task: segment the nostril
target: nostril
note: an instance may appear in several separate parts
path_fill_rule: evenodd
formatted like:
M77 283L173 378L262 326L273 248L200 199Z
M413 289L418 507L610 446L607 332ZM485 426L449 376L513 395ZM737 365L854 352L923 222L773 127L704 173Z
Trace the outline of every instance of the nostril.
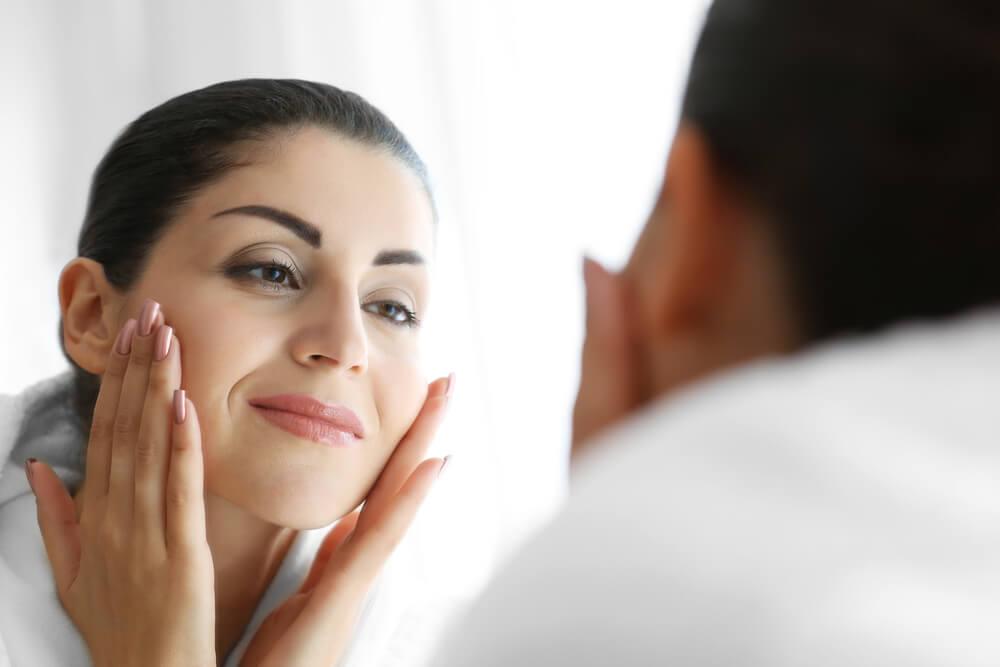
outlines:
M335 365L338 363L336 360L325 355L319 354L313 354L309 356L311 361L319 362L326 361L327 363L331 363Z

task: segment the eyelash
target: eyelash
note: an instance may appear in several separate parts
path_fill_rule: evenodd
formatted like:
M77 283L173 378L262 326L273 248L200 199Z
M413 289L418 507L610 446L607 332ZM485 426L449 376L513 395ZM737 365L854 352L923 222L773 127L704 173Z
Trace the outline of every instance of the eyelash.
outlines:
M296 270L291 264L279 259L274 259L266 262L251 263L230 267L225 270L226 275L237 278L247 276L252 271L259 269L269 269L283 271L297 285L292 289L301 289ZM381 316L394 326L415 327L419 326L421 322L414 311L397 301L377 301L365 305L393 306L401 310L404 315L404 320L400 321L380 313L367 312ZM259 284L264 285L267 290L277 292L283 291L281 283L253 278Z

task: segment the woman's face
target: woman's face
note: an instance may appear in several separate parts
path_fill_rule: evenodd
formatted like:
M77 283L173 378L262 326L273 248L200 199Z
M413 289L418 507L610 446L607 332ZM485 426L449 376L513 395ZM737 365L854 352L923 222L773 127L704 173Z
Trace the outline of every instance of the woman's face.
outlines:
M420 324L428 305L428 261L432 252L433 224L430 203L417 177L395 157L317 128L307 128L273 141L253 156L252 164L232 170L197 194L156 244L141 280L129 294L121 319L136 317L145 298L156 299L181 344L183 385L198 411L205 450L207 490L270 522L299 529L326 525L360 503L418 412L427 390L420 364ZM249 403L250 399L294 392L353 410L364 428L363 438L349 447L321 444L280 429Z

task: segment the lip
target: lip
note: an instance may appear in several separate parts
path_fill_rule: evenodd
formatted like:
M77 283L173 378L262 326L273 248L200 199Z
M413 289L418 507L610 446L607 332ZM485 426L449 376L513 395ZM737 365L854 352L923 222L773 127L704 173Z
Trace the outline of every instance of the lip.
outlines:
M295 435L318 442L336 445L347 445L354 444L364 438L364 428L358 416L346 406L325 403L305 394L281 394L272 396L251 398L248 402L273 424Z

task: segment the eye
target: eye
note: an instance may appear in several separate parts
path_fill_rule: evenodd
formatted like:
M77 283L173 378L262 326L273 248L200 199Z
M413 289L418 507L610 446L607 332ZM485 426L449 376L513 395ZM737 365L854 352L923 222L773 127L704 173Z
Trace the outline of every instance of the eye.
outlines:
M226 274L232 277L249 277L267 289L275 291L281 291L285 289L301 289L295 268L290 264L280 260L271 260L267 262L250 263L226 269Z
M366 304L362 307L365 311L384 318L396 326L400 326L415 327L419 325L420 321L416 316L415 312L399 302L391 301L379 301Z

